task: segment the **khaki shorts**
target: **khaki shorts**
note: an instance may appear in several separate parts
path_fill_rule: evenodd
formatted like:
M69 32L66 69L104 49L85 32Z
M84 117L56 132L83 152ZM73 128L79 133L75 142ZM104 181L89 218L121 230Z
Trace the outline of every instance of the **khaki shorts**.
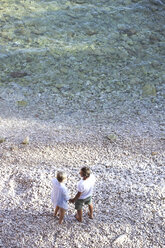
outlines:
M78 199L75 203L75 209L77 210L81 210L84 204L86 205L90 205L92 202L92 197L90 196L85 199Z

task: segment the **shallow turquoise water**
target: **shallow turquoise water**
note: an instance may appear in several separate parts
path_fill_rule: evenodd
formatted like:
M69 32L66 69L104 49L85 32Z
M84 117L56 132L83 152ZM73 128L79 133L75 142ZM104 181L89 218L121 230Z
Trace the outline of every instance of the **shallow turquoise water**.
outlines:
M32 95L49 93L49 97L56 95L61 97L70 102L87 99L96 98L99 106L102 98L105 103L108 102L114 91L122 94L134 92L138 98L145 96L164 98L163 87L165 79L165 4L161 1L138 1L134 0L120 1L88 1L84 0L62 1L11 1L6 0L1 1L0 14L1 37L0 42L0 68L1 72L0 85L1 89L8 87L10 88L14 87L25 95L22 100L26 100L27 96L26 91L30 89L30 94ZM152 87L148 92L144 92L144 88L146 84Z

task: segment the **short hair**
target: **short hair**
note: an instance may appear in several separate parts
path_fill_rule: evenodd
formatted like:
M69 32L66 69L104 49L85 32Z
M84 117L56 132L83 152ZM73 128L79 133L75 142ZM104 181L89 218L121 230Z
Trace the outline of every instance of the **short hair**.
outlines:
M81 169L83 176L83 177L87 177L87 179L90 175L90 168L88 167L82 167Z
M60 182L64 181L66 178L67 177L65 172L59 171L61 172L57 172L57 180Z

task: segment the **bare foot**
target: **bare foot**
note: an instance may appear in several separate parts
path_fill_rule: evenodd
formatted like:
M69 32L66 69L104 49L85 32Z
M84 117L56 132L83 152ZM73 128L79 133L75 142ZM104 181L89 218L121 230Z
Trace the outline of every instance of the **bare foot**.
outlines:
M93 215L90 214L90 212L88 212L88 217L91 219L93 219Z
M81 221L80 220L77 215L76 213L75 217L79 222L83 222Z
M59 214L55 214L54 212L53 216L59 218Z

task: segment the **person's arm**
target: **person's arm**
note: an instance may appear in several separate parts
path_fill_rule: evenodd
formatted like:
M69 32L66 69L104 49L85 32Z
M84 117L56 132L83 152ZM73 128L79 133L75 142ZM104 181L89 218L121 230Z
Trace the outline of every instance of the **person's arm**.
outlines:
M75 196L75 197L69 200L70 203L74 203L78 198L79 200L80 195L81 197L82 192L78 192Z

